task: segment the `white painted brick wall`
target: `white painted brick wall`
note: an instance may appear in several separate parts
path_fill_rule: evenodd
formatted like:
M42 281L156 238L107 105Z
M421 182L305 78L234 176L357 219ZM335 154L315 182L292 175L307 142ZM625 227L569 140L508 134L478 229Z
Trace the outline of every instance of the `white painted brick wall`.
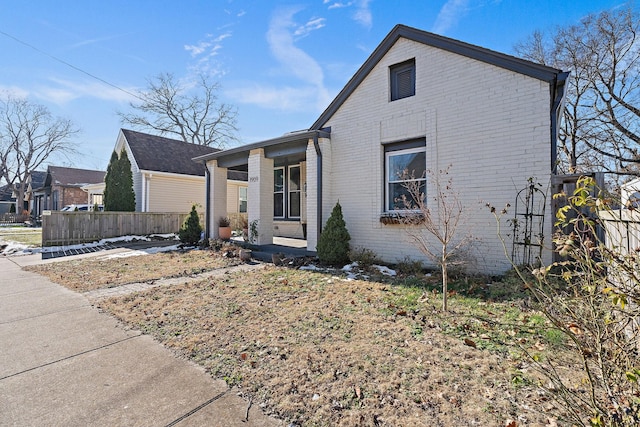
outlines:
M330 157L333 161L324 183L324 223L335 203L339 198L352 240L352 247L365 247L373 250L386 261L395 262L404 258L425 259L408 241L400 226L381 225L379 218L384 209L384 153L382 142L400 141L417 137L426 137L428 169L442 169L451 164L454 188L460 195L469 214L465 226L480 242L477 253L478 267L487 272L502 272L510 266L497 237L495 220L484 204L488 202L501 209L507 202L513 205L517 191L525 187L529 177L535 177L547 187L550 174L550 91L547 83L474 60L404 39L400 39L325 126L332 126ZM416 96L389 102L388 66L416 57ZM552 222L548 205L546 227L548 237ZM433 185L428 185L428 194L434 194ZM325 154L324 167L330 165ZM310 161L309 173L314 173Z

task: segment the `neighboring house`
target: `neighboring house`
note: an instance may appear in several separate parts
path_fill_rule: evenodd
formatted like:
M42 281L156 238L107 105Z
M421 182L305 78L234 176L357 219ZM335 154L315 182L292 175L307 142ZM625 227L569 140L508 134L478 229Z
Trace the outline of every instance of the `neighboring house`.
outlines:
M425 172L445 169L450 166L449 173L467 216L459 232L470 232L475 238L473 251L465 256L477 270L487 273L502 273L511 266L497 233L496 220L487 207L487 202L501 210L508 203L513 206L519 191L529 187L528 179L533 178L547 188L555 171L557 122L567 74L555 69L398 24L386 37L312 126L307 130L202 156L193 160L206 164L210 176L207 209L207 234L217 236L216 221L224 212L227 170L248 171L248 221L258 221L258 245L271 244L275 235L302 236L306 227L307 249L314 251L322 228L336 202L340 202L353 247L370 249L384 261L393 263L406 259L427 260L411 243L403 226L394 222L392 216L402 214L396 200L406 182L397 173L409 167L425 187L428 202L435 211L433 196L436 192L434 180ZM548 244L552 225L551 197L547 197L545 216ZM506 220L514 217L511 211L503 220L503 238L512 232ZM543 254L544 261L552 259L549 251Z
M11 210L12 205L15 212L15 198L13 194L12 186L8 185L0 186L0 214L9 213Z
M23 204L23 209L28 212L33 211L33 188L38 188L42 186L46 176L46 172L38 171L33 171L24 184L25 188ZM0 214L10 212L12 204L16 209L16 201L19 191L19 184L12 185L7 185L0 187Z
M640 208L640 178L635 178L624 184L621 187L621 202L622 206L629 208L633 208L637 209Z
M78 204L86 204L87 200L87 193L81 188L85 185L99 183L104 181L105 171L81 169L55 166L49 166L47 170L46 177L43 185L39 188L34 187L31 192L33 200L32 216L40 216L43 210L61 210L65 205Z
M220 151L219 149L125 129L121 129L114 150L119 154L124 147L132 166L134 192L136 199L136 212L189 212L194 203L198 204L200 210L204 210L206 189L205 178L206 169L204 165L193 162L192 158ZM246 213L246 203L247 173L240 171L229 171L227 185L228 199L225 199L225 213L229 216L240 213Z
M80 188L86 193L86 204L93 206L96 205L103 205L103 197L105 186L105 182L99 182L101 183L88 184Z

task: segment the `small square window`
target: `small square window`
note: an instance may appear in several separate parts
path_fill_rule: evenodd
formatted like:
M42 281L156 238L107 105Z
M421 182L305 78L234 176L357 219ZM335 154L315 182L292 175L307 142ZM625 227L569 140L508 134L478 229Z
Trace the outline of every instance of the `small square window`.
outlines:
M415 59L413 59L402 63L394 65L390 67L390 83L391 101L397 100L415 95Z

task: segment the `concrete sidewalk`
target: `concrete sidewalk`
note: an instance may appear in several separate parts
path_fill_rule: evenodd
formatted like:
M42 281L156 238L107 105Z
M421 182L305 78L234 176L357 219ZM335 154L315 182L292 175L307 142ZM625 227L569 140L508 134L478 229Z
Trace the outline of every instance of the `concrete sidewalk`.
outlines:
M24 265L38 263L40 255L0 259L0 426L283 426L282 422L264 415L257 406L242 399L221 380L214 380L197 365L178 358L148 336L126 329L113 318L94 309L85 297L60 286L36 274L23 271L17 263Z

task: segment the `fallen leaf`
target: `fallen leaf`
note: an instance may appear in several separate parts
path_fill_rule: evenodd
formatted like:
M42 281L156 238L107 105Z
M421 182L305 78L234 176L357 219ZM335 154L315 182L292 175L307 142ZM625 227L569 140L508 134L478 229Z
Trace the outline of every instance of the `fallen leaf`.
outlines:
M356 385L355 388L355 393L357 398L360 399L361 399L361 391L360 387Z
M476 344L473 340L466 338L464 340L465 345L475 348L476 348Z

